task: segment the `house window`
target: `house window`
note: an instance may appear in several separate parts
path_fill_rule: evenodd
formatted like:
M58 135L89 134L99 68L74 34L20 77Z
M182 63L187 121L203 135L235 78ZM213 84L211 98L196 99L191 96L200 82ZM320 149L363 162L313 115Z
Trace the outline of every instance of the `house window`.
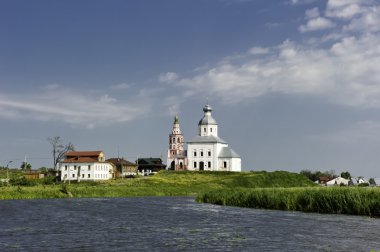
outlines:
M74 170L78 169L77 168L76 164L75 166L74 164Z
M72 174L72 177L75 178L75 174Z
M197 152L195 150L194 152L194 157L196 157L197 156Z
M223 163L223 167L226 168L227 168L227 162L225 160Z
M204 132L206 132L206 128L204 128Z
M91 168L91 165L88 165L88 169L90 172Z
M208 167L211 168L211 162L209 160L208 165Z
M198 163L194 162L194 168L197 168L197 164Z
M203 156L203 152L202 150L200 154L201 156L202 158Z
M211 151L208 151L208 156L211 157Z
M82 174L82 178L84 178L84 174Z
M90 174L88 174L88 178L90 178Z
M66 164L65 166L65 170L66 172L68 168Z
M212 128L210 128L210 132L212 132Z

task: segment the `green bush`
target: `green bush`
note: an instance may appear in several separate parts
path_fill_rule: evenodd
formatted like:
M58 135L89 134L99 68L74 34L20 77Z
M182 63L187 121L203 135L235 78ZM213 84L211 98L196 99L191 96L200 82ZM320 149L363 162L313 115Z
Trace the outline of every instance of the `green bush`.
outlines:
M15 186L34 186L38 183L35 181L26 179L26 177L22 176L21 177L15 178L11 178L9 182L10 185Z

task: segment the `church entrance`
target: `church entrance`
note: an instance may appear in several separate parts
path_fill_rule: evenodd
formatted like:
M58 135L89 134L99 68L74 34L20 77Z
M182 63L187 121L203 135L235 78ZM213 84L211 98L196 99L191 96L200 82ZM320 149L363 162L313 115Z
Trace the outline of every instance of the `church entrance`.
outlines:
M171 170L175 170L175 161L172 161L170 167Z
M199 170L202 171L204 171L204 162L202 162L204 161L200 162L199 166L200 166Z

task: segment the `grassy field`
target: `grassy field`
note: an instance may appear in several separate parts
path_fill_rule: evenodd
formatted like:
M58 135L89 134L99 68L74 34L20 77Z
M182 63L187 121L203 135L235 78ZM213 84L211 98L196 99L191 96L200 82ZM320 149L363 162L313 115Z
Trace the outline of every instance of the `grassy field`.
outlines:
M197 202L210 203L224 205L244 207L285 210L311 212L340 214L363 215L373 217L380 217L380 188L343 187L305 187L301 188L273 188L243 189L243 188L232 190L225 189L208 192L197 197Z
M272 172L245 172L241 173L225 172L184 172L162 171L153 176L130 179L111 180L103 182L85 182L66 184L57 184L47 185L39 184L31 186L4 186L0 187L0 199L22 199L45 198L58 198L71 196L76 197L119 197L142 196L197 196L213 190L226 189L249 188L288 187L297 187L314 186L314 184L305 177L301 175L282 171Z

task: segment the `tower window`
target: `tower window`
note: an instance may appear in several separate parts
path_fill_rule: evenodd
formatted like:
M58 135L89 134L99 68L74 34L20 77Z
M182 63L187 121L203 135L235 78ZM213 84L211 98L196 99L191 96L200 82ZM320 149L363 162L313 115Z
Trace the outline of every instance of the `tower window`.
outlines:
M208 167L211 168L211 162L209 160L208 165Z
M223 163L223 167L226 168L227 168L227 162L225 160Z
M201 157L203 157L203 151L200 152Z
M197 156L197 152L195 150L194 152L194 157L196 157Z
M212 132L212 128L210 128L210 132Z
M210 158L211 154L211 151L208 151L208 155Z
M197 164L198 163L194 162L194 168L197 168Z
M204 132L206 132L206 128L204 128Z

